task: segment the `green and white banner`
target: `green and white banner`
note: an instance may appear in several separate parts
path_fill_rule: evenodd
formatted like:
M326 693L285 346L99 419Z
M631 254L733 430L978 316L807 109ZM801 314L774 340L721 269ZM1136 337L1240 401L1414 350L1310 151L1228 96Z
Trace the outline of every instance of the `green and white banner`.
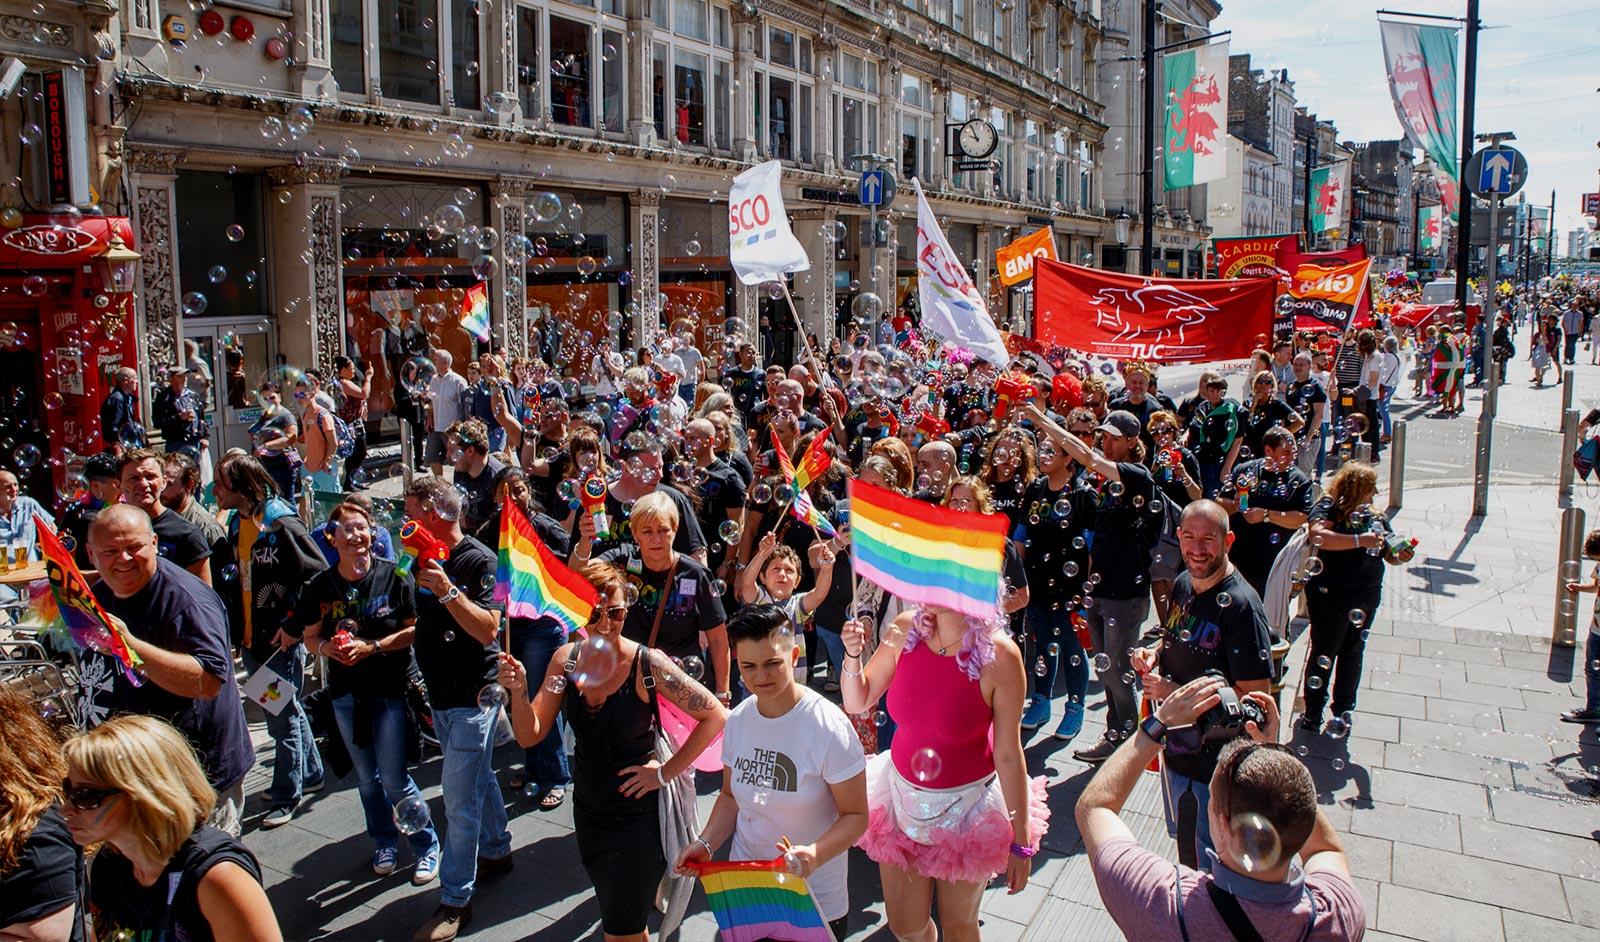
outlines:
M1222 179L1226 174L1225 136L1227 125L1229 44L1225 42L1171 53L1163 57L1166 110L1163 125L1163 173L1166 190L1171 190Z
M1349 161L1341 161L1313 170L1311 176L1312 232L1324 232L1342 227L1345 214L1348 181Z
M1443 226L1444 210L1442 206L1427 206L1421 208L1418 221L1419 229L1418 239L1419 251L1426 253L1436 253L1443 247Z
M1409 141L1432 157L1439 170L1453 182L1459 179L1457 147L1457 28L1441 26L1421 26L1409 23L1380 20L1380 32L1392 98L1397 115ZM1453 220L1458 216L1453 185L1444 202Z

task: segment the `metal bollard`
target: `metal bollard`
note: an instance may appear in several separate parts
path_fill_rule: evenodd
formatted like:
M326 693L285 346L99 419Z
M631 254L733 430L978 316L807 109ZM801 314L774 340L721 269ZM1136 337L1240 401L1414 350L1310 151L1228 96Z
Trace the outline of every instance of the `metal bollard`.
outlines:
M1561 520L1559 555L1556 576L1552 645L1571 648L1576 646L1576 631L1578 608L1578 599L1564 589L1567 581L1581 581L1582 548L1585 537L1585 510L1575 507L1563 509Z
M1575 393L1575 378L1573 370L1569 369L1565 371L1563 378L1563 413L1573 408Z
M1575 471L1571 458L1578 447L1578 430L1579 420L1577 409L1569 409L1564 410L1562 424L1562 449L1559 456L1560 464L1558 475L1558 502L1570 498L1573 492Z
M1389 483L1388 510L1390 515L1402 507L1405 475L1405 468L1407 433L1407 420L1399 419L1392 423L1391 441L1389 447Z

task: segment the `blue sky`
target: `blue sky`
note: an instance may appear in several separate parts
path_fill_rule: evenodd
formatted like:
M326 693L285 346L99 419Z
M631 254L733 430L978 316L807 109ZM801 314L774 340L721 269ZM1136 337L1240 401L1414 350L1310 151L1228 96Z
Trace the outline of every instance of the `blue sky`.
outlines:
M1482 5L1475 132L1514 131L1531 167L1525 191L1530 201L1547 206L1552 188L1557 191L1556 219L1564 250L1566 231L1580 224L1579 193L1600 191L1600 55L1600 4L1583 0L1486 0ZM1254 0L1223 0L1223 13L1212 27L1232 30L1232 53L1252 53L1254 68L1288 68L1298 99L1322 117L1336 120L1342 140L1359 141L1400 137L1401 130L1388 93L1376 18L1380 4ZM1382 8L1464 17L1466 0L1392 0Z

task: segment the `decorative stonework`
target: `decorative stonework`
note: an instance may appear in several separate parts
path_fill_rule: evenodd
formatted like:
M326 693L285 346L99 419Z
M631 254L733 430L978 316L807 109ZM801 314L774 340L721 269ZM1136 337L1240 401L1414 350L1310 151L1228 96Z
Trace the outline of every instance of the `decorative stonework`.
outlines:
M525 253L520 249L505 252L504 248L520 240L524 233L525 214L521 202L507 202L500 207L500 237L505 263L502 267L502 283L514 281L519 285L524 285L526 267ZM526 287L519 290L503 290L504 300L506 347L512 357L525 357L529 355L526 309Z
M56 23L13 15L0 16L0 38L22 45L43 45L61 48L72 48L74 44L72 27Z
M339 218L337 197L333 195L317 195L312 197L310 219L311 226L313 307L315 330L316 362L326 375L333 375L333 358L343 352L343 318L339 247Z
M142 254L140 262L140 284L143 306L144 365L147 375L156 375L162 367L177 365L178 300L176 296L176 275L173 267L174 249L172 188L163 181L151 186L137 186L135 200L138 228L138 248Z
M172 175L176 172L177 165L184 162L186 158L186 150L181 148L159 146L129 142L126 146L126 159L128 168L132 173Z
M640 315L640 342L645 345L651 344L659 331L661 313L658 308L659 280L659 235L661 194L657 189L647 188L639 191L636 196L639 217L635 249L634 283L636 304Z
M311 157L302 153L296 156L294 164L267 168L266 172L273 187L285 187L295 185L339 185L345 173L344 164L339 160Z

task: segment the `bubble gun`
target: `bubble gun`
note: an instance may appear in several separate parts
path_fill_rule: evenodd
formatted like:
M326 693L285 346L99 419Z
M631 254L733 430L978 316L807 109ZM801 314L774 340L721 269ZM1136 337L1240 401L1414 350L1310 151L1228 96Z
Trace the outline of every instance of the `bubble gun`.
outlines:
M449 558L449 548L431 534L415 519L406 519L400 529L401 554L396 566L397 574L403 576L410 574L418 559L442 562Z
M596 539L605 539L609 537L609 520L605 508L605 501L607 490L604 480L597 476L592 476L585 481L579 491L579 498L584 508L593 518Z

